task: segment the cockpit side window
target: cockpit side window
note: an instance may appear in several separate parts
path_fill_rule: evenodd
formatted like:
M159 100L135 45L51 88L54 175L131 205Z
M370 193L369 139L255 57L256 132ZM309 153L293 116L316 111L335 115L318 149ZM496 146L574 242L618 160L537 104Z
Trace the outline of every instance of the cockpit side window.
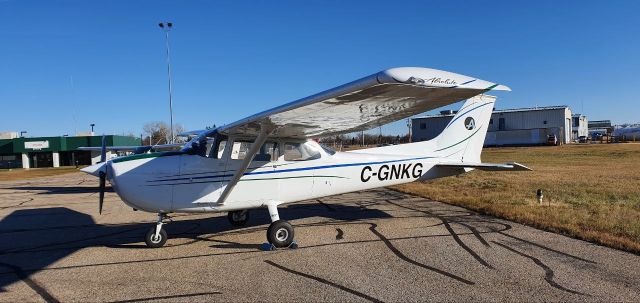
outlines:
M252 143L253 142L245 141L241 141L237 140L233 142L233 143L231 151L231 159L236 160L243 160L246 156L251 147Z
M276 142L267 142L265 143L264 143L259 152L256 156L255 155L254 161L277 161L279 155L278 152L278 146Z
M195 154L199 155L203 157L220 159L222 154L224 150L225 144L227 140L226 136L215 133L208 136L199 138L191 143L189 151L191 154Z
M284 144L284 161L305 161L310 160L319 159L321 156L320 152L308 144L302 143L296 143L288 142Z
M278 148L277 143L273 142L266 142L260 149L256 155L254 156L253 161L262 161L267 162L272 161L276 161L278 157ZM246 141L234 141L231 153L231 159L236 160L241 160L245 159L254 142Z
M212 153L210 157L215 156L216 159L220 159L224 153L224 150L227 146L227 141L226 139L219 142L221 143L218 144L218 148L217 150L213 150L211 151ZM215 154L213 154L213 152L218 152Z

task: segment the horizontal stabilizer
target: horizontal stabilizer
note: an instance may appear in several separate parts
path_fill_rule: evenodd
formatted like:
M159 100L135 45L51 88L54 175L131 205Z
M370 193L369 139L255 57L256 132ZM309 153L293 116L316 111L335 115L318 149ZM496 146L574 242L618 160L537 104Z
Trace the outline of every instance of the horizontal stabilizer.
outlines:
M514 162L509 162L507 163L498 164L496 163L443 163L436 165L443 167L448 167L471 168L486 171L529 171L533 170L528 167L518 163Z
M140 153L144 153L148 151L169 150L176 150L181 148L186 143L173 143L171 144L161 144L150 146L107 146L104 148L108 151L123 152L129 151L137 154ZM102 147L78 147L77 150L88 151L101 151Z

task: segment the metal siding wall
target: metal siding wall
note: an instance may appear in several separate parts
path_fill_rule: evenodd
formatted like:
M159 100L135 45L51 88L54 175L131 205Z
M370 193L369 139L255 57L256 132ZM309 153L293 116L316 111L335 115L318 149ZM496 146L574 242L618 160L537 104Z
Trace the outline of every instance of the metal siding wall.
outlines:
M90 146L89 143L89 137L83 136L81 137L69 137L65 138L66 150L70 151L75 150L79 147L85 147Z
M521 129L519 130L493 131L487 133L484 144L485 146L522 145L533 145L546 144L548 132L546 129Z
M14 140L10 139L4 139L0 140L0 154L3 155L7 155L14 154L14 151L12 141Z
M423 141L430 140L434 138L442 132L453 116L434 116L436 117L417 118L412 120L412 141ZM420 123L426 123L426 129L420 129Z
M140 138L127 136L114 136L112 137L113 141L113 145L116 146L140 146L141 144Z
M501 118L505 118L505 130L533 129L559 127L557 128L564 127L565 109L555 109L551 110L540 110L516 112L494 113L492 115L493 124L489 125L489 131L498 131L499 120ZM547 124L543 124L546 119Z

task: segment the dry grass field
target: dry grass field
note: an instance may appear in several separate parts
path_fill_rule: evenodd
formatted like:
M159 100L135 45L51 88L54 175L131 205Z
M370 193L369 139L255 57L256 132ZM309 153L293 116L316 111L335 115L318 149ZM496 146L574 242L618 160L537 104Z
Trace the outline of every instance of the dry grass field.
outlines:
M640 254L640 144L619 144L568 145L557 147L493 148L483 149L482 162L503 162L512 160L531 167L534 171L528 172L490 172L474 171L458 177L449 177L422 183L416 182L393 187L393 189L464 207L488 214L620 249ZM537 204L536 189L542 189L544 194L543 205Z
M43 168L21 169L4 169L0 170L0 181L11 181L25 179L43 177L59 175L79 171L74 167L62 167L58 168Z

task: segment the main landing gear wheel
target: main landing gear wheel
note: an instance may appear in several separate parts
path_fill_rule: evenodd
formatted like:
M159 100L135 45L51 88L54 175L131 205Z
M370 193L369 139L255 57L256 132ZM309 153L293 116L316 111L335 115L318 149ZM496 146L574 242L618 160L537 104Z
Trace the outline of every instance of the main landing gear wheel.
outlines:
M156 236L156 228L152 227L147 233L145 237L145 241L146 245L150 248L157 248L161 247L166 243L167 239L167 234L165 230L161 229L159 233Z
M228 213L228 219L231 225L235 227L245 226L249 219L249 211L247 210L241 210L239 211L232 211Z
M294 237L294 231L293 227L289 222L282 220L278 220L272 223L271 223L267 231L267 238L269 242L277 248L288 247L293 243Z

